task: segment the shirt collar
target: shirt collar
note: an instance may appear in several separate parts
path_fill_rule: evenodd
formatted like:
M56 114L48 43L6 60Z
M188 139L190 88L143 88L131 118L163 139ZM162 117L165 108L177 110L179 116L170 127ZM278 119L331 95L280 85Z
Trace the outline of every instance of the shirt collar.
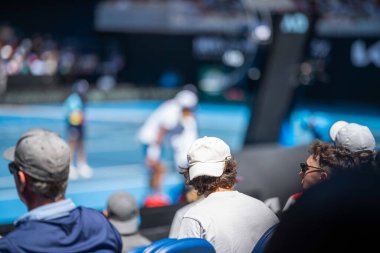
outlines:
M66 199L61 201L51 203L35 208L19 217L14 223L16 225L22 222L30 220L49 220L62 217L69 215L70 211L71 211L76 208L76 207L72 200L70 199Z

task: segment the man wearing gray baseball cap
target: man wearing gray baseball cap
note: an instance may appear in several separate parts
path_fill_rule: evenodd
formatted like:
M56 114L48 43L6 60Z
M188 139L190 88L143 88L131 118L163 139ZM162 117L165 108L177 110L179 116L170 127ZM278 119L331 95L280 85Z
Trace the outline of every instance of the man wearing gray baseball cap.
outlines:
M121 191L119 192L115 192L110 195L107 201L107 206L103 213L115 227L119 232L121 236L122 240L123 248L122 252L126 252L130 250L138 247L150 245L151 241L139 232L139 207L136 200L133 195L132 195L127 192Z
M109 252L121 252L121 240L118 232L98 210L82 207L76 207L71 199L65 199L65 192L67 187L70 161L70 150L65 141L55 133L45 129L37 128L25 132L19 139L15 147L9 148L3 154L5 159L10 161L9 170L13 176L18 194L22 202L23 201L29 211L15 221L15 229L0 240L0 252L92 252L96 251Z

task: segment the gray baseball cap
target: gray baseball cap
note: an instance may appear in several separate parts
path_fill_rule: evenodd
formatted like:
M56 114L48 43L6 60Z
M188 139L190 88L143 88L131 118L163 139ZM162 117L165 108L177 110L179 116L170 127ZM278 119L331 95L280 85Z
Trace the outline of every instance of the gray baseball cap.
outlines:
M108 216L109 220L116 228L121 234L130 234L134 233L138 231L138 224L139 209L137 203L135 199L132 195L127 192L116 192L111 195L108 200L107 205Z
M48 130L40 128L32 129L24 133L19 139L15 147L8 148L3 154L3 157L7 160L12 161L20 165L25 173L34 178L46 182L58 182L68 178L70 161L70 150L66 142L57 134Z
M330 131L330 138L334 141L336 145L345 147L346 148L353 152L366 151L374 151L376 147L375 139L369 128L366 126L354 123L349 123L345 121L337 121L331 126Z

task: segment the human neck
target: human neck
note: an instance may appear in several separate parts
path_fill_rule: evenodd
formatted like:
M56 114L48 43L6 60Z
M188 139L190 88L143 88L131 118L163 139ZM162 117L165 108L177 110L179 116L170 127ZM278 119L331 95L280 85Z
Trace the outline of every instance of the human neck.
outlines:
M216 191L210 192L205 194L206 197L210 195L211 193L218 192L223 192L232 191L235 189L231 188L224 188L220 187L215 190Z
M38 207L48 204L56 202L63 200L64 200L64 197L62 197L54 199L49 199L39 196L35 196L26 201L26 203L28 210L29 211Z

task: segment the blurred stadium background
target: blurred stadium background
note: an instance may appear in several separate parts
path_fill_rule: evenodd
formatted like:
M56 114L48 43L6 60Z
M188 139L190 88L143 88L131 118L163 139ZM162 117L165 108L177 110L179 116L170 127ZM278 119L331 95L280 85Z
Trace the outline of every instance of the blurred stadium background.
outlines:
M88 138L86 144L90 164L96 170L93 179L70 181L68 195L78 203L102 210L108 195L115 190L128 190L136 197L141 205L147 190L146 170L144 166L141 148L135 138L136 131L146 117L160 102L173 96L183 84L192 83L198 87L201 102L197 110L201 135L222 137L232 148L239 162L241 180L237 189L269 201L274 209L283 205L286 197L298 189L298 165L307 155L307 145L316 137L329 142L328 129L335 120L344 120L365 124L373 131L378 144L380 135L380 0L333 0L329 1L285 0L90 0L76 1L19 0L2 4L0 13L0 151L15 143L20 134L31 127L46 127L64 135L63 102L75 80L85 77L90 83L88 102ZM165 179L165 189L171 197L172 206L160 210L146 211L142 221L151 239L164 237L178 202L183 185L181 177L173 167ZM18 197L3 158L0 162L0 222L5 230L12 221L25 210ZM167 214L160 224L152 218L158 212ZM165 227L158 232L151 229L157 225ZM166 151L166 161L171 164L170 153Z

